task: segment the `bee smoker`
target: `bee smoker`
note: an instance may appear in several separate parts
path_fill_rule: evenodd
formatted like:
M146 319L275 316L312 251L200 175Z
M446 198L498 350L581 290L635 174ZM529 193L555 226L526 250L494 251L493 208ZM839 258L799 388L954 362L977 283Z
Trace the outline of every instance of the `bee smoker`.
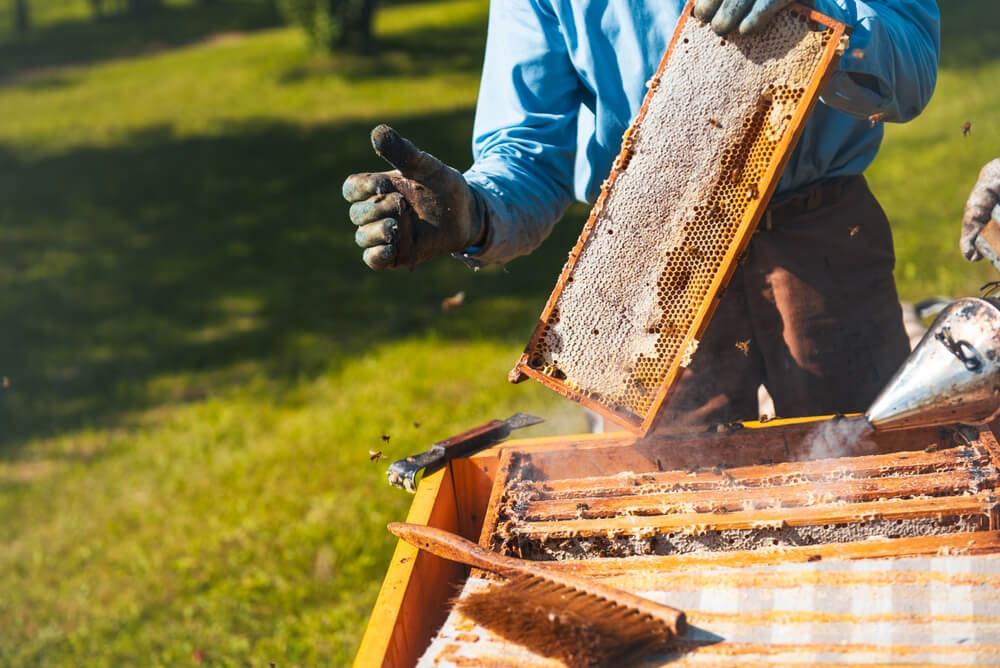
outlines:
M954 301L942 311L908 358L866 412L866 418L875 430L890 430L920 427L984 423L1000 416L1000 299L965 298ZM1000 227L995 209L993 217L980 231L974 241L976 249L1000 271Z
M902 366L878 396L866 413L866 418L875 430L893 430L917 427L986 423L1000 414L1000 301L992 299L964 298L955 301L942 311Z

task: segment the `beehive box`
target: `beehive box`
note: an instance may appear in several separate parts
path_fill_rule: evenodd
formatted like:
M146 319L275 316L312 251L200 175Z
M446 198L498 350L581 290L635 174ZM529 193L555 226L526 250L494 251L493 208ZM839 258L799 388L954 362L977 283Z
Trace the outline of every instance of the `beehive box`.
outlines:
M673 661L681 665L819 665L831 663L886 665L1000 664L1000 538L995 491L1000 478L1000 447L988 429L961 439L935 429L868 435L849 420L808 422L714 434L639 440L577 441L572 438L536 445L511 444L502 448L480 543L508 554L536 559L685 610L691 630L680 647L648 657L644 666ZM418 665L562 665L501 638L452 611ZM474 570L463 586L461 597L491 585L489 579ZM841 457L816 459L818 440L837 445Z
M994 492L998 474L984 449L957 447L931 453L922 452L819 460L804 464L701 469L555 480L511 480L504 491L490 547L496 551L529 559L556 560L740 551L776 546L826 546L863 541L871 537L899 538L999 530ZM530 459L512 455L506 462L509 471L531 469Z
M639 113L624 136L622 149L524 352L510 377L515 382L531 377L638 433L648 433L668 395L670 386L692 354L738 257L748 242L823 85L846 46L844 25L796 4L784 9L761 34L722 38L692 16L689 2Z

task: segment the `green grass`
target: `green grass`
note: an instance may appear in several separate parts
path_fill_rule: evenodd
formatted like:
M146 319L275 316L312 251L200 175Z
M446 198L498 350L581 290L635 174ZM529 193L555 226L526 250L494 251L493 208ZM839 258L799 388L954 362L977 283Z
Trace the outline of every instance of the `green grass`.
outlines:
M578 206L534 256L476 274L447 259L410 271L374 275L361 265L338 188L346 173L383 168L368 146L367 133L376 122L389 121L419 144L459 167L467 165L486 11L483 0L455 0L390 6L381 13L371 54L314 55L296 30L274 28L270 5L233 1L207 8L174 3L152 24L121 17L97 25L82 21L76 4L38 3L36 34L0 45L0 342L0 375L10 378L0 402L0 665L185 665L199 652L212 665L342 665L352 657L393 546L383 525L404 515L411 496L387 488L383 463L368 462L370 448L395 459L486 419L526 409L551 419L532 433L568 433L585 427L580 410L531 383L511 387L505 381L578 231L585 209ZM961 206L979 168L1000 147L1000 58L973 9L993 14L984 0L947 6L949 46L935 103L916 123L893 128L870 178L896 227L901 293L908 298L972 293L993 271L964 263L956 249ZM463 309L442 314L440 299L463 289L468 294ZM965 120L974 123L971 138L960 136Z
M982 165L1000 155L1000 24L1000 16L988 2L942 2L944 52L941 73L935 95L925 112L912 123L888 127L886 143L867 176L893 224L897 253L897 281L902 298L917 300L934 295L955 296L976 295L981 284L999 277L987 262L969 265L957 250L959 229L965 201ZM962 136L961 127L967 120L973 124L969 137Z

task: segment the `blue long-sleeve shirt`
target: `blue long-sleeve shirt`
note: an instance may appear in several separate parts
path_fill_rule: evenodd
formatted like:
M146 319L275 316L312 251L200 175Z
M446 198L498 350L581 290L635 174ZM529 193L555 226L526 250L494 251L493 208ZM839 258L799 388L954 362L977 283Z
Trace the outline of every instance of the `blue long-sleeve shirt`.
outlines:
M537 248L573 199L594 202L619 150L622 135L642 104L648 79L654 74L685 4L684 0L494 0L491 4L484 66L474 128L474 162L465 179L483 195L489 218L488 238L476 258L483 263L504 262ZM872 125L867 118L878 113L884 121L907 121L920 113L931 97L936 79L939 51L939 11L935 0L815 0L816 9L853 27L850 47L822 95L779 182L778 195L831 176L861 173L874 159L884 134L881 124Z

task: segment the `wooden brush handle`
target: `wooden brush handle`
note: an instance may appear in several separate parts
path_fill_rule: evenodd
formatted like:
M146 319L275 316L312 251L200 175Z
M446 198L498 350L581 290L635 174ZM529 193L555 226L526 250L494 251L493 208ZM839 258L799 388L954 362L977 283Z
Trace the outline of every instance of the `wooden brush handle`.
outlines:
M557 570L542 563L509 557L495 553L453 533L432 527L407 523L389 523L388 530L401 539L421 549L446 559L462 563L508 577L521 574L534 576L575 589L587 595L615 602L662 621L674 635L683 635L686 628L685 612L627 592Z
M406 542L440 557L506 576L526 571L520 560L501 555L481 547L475 543L453 533L429 526L406 523L394 522L388 525L389 531Z

